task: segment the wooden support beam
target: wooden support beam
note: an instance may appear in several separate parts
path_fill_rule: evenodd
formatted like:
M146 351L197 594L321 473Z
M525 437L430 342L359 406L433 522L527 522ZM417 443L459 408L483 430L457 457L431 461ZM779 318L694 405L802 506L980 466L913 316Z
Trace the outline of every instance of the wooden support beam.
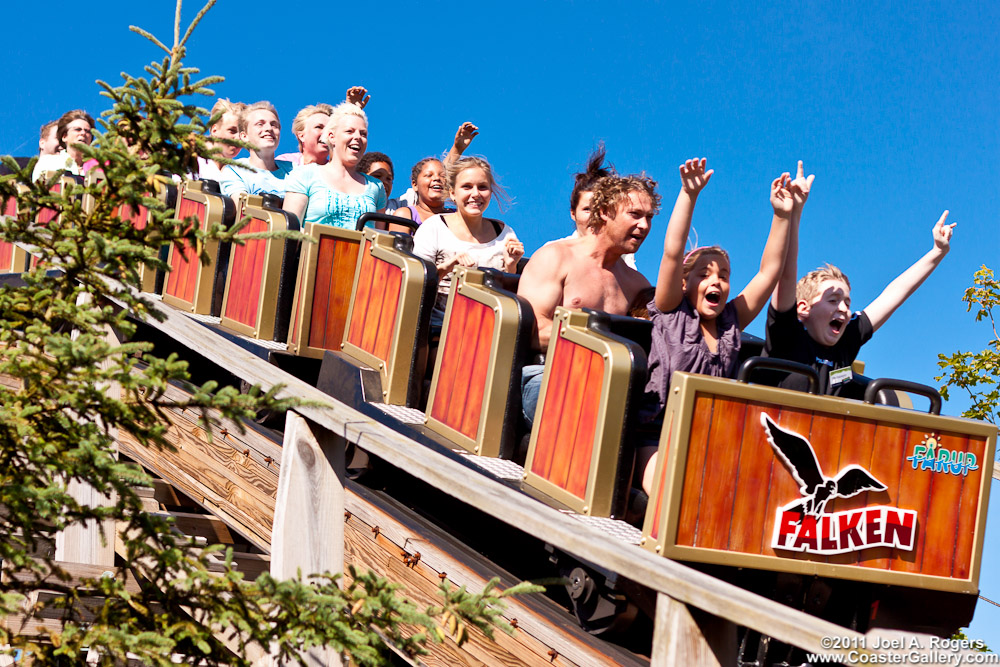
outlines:
M208 544L222 544L229 545L233 544L234 539L227 526L219 519L211 515L176 512L156 513L173 518L175 527L184 534L193 537L204 538Z
M723 619L706 614L660 592L657 597L650 667L671 667L675 665L699 665L707 667L723 667L737 663L737 640L736 625Z
M290 411L286 418L282 456L274 514L271 543L271 574L277 579L288 579L301 575L306 579L315 574L344 572L344 510L345 440L323 429L313 430L304 418ZM338 667L342 664L339 654L330 649L317 648L301 656L306 665L318 667Z
M313 430L304 418L294 413L289 413L286 419L282 460L280 470L271 541L271 574L279 579L294 578L300 570L304 577L325 572L338 573L343 571L344 557L344 508L345 440L321 429Z
M114 538L115 520L104 520L100 525L94 520L73 524L56 535L56 559L71 562L110 566L114 565ZM90 484L77 480L70 480L67 486L67 493L82 505L90 507L101 507L113 505L116 498L98 493ZM115 399L121 399L121 387L116 383L112 383L103 388L109 397ZM115 332L107 326L103 338L112 347L118 347L120 343ZM78 305L85 305L91 301L90 294L81 294L78 300ZM109 367L115 361L107 359L99 364L103 369ZM117 442L116 432L111 434ZM74 340L78 332L74 331Z

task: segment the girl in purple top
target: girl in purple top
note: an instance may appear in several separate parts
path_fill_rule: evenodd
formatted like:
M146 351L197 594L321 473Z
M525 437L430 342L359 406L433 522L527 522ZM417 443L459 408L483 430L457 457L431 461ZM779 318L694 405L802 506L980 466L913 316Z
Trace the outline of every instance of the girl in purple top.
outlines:
M730 300L730 264L728 254L718 246L697 249L685 255L684 250L697 197L715 172L706 169L706 158L687 160L680 168L682 186L669 222L653 300L647 306L654 326L649 360L650 376L646 389L648 408L643 411L646 418L656 418L663 412L673 371L685 371L723 377L733 377L740 346L740 333L759 313L766 304L780 276L788 239L793 201L792 185L788 172L771 182L771 198L774 214L759 271L737 297ZM650 494L656 462L656 447L643 447L638 454L640 467L644 471L642 486Z
M445 205L448 199L448 192L444 164L436 158L429 157L421 160L411 169L411 183L416 192L417 197L415 205L409 205L405 208L397 209L393 214L397 216L411 219L419 224L434 215L449 212Z

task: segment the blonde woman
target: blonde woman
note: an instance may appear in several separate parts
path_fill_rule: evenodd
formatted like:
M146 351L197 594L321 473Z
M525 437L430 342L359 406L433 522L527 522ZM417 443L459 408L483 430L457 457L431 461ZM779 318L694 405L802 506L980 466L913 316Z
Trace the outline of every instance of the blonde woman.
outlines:
M323 132L323 138L328 148L330 159L325 165L311 164L303 165L293 170L286 179L284 209L297 215L303 223L314 222L352 229L361 215L368 212L384 212L387 199L384 187L378 179L359 172L356 166L368 147L368 122L364 111L357 105L345 102L335 107Z

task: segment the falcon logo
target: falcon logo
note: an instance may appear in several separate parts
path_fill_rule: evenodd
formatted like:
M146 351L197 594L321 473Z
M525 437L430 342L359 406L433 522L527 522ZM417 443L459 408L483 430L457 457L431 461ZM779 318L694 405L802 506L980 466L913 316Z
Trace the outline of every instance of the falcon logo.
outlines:
M801 497L777 510L772 544L772 548L820 554L836 554L882 546L913 550L917 512L886 506L874 506L837 512L826 512L827 503L837 498L849 498L865 491L885 492L886 486L863 468L855 464L844 467L833 477L827 477L821 469L811 443L799 434L781 428L765 413L761 413L761 423L772 448L799 486Z

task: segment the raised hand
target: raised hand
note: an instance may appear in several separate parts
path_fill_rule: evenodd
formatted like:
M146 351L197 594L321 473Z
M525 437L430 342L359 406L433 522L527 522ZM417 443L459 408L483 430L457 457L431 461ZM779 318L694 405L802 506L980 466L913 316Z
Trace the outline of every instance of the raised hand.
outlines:
M479 128L471 122L464 122L458 129L455 136L454 145L454 149L458 154L462 154L468 147L479 132Z
M707 184L715 170L706 170L707 158L697 158L687 160L684 164L679 167L682 184L682 190L693 197L697 197L700 192Z
M770 200L773 208L776 215L787 218L792 213L795 203L790 187L791 180L789 172L786 172L772 182Z
M953 234L953 230L957 223L945 224L949 214L949 210L945 210L935 225L932 230L935 248L943 254L948 252L950 248L950 240Z
M517 263L524 254L524 247L522 243L514 237L510 237L505 242L504 247L505 253L504 258L505 270L508 272L513 272L513 269L516 269Z
M346 96L346 101L356 105L363 109L370 100L367 89L363 86L354 86L347 89Z
M804 176L803 161L799 160L795 179L787 186L791 193L795 206L801 209L808 198L815 175L812 174L807 177Z

